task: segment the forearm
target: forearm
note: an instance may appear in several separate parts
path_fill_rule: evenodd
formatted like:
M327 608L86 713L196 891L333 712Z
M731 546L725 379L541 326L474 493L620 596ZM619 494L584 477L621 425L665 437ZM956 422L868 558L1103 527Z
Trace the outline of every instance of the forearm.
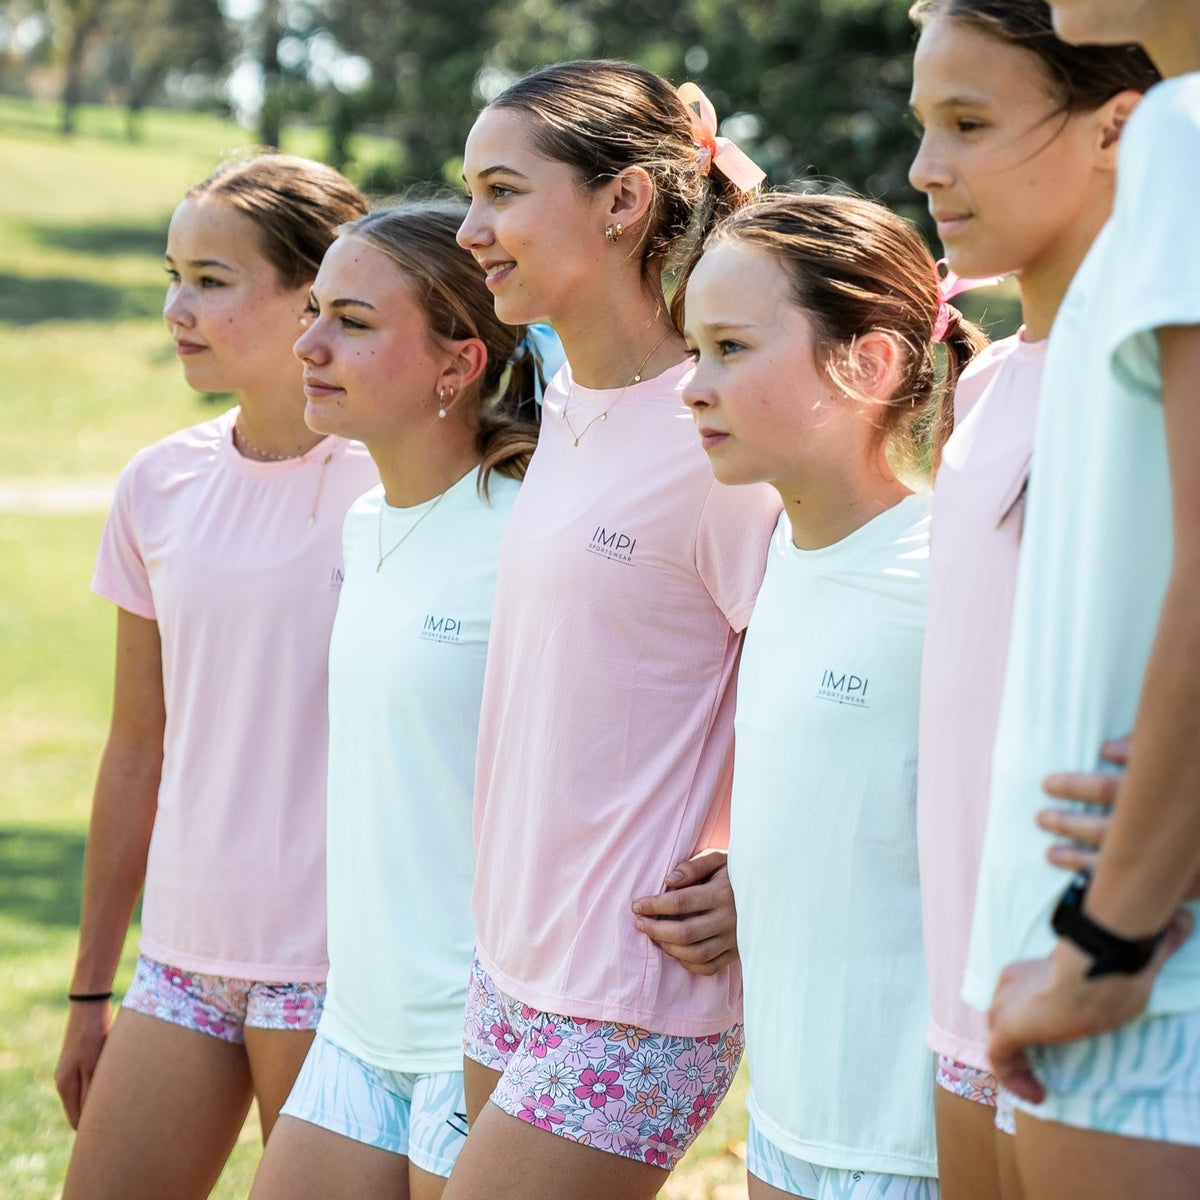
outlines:
M84 866L84 882L79 947L70 988L73 992L101 992L110 990L144 877L161 769L161 754L110 743L106 748L97 779Z
M1164 927L1200 867L1200 670L1200 554L1194 559L1177 559L1160 618L1159 627L1143 685L1133 736L1129 770L1119 789L1111 827L1102 848L1086 906L1093 919L1128 937L1143 936Z

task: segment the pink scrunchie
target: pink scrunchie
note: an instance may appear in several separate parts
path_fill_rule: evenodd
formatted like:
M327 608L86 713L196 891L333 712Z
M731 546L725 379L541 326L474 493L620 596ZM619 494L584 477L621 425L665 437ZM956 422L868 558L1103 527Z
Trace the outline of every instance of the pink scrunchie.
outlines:
M995 285L1002 280L1003 276L982 278L962 278L949 268L947 259L943 258L936 263L938 300L939 305L930 340L935 344L943 343L952 327L962 315L950 302L953 298L967 291L977 288Z
M688 112L698 156L698 169L702 175L708 175L713 166L742 192L752 192L766 177L766 173L729 139L717 136L717 120L714 105L695 83L687 82L680 86L677 93Z

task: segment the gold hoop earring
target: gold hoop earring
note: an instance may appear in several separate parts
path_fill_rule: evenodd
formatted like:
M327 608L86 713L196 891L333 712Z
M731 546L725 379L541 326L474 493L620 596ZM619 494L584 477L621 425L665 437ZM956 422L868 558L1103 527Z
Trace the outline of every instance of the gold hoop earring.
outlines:
M439 388L438 393L439 405L437 415L439 419L446 419L448 406L453 403L456 394L454 389Z
M623 233L623 225L618 221L617 223L608 225L605 230L605 236L610 244L614 244L619 240Z

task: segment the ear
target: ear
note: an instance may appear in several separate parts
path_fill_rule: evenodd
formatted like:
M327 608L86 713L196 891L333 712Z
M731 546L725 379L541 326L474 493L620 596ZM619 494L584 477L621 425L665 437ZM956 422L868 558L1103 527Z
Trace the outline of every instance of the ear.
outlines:
M856 338L848 350L848 363L851 378L859 391L868 397L882 401L887 400L895 390L903 359L902 351L895 337L882 330L871 330Z
M1105 169L1116 170L1118 144L1123 127L1142 98L1141 93L1131 90L1125 90L1110 98L1096 113L1099 126L1099 150L1103 156Z
M653 206L655 190L653 182L644 168L633 166L624 169L609 182L606 220L614 224L619 223L628 231L634 229L638 222L645 218Z
M481 378L486 368L488 353L485 345L478 337L453 341L449 344L450 359L438 377L436 388L458 394Z

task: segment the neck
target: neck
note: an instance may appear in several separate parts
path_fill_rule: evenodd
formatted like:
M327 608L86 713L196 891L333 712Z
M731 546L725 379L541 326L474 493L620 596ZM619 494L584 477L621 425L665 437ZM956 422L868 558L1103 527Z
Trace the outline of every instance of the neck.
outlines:
M379 471L387 503L394 507L410 507L427 502L443 493L479 464L480 457L476 444L476 432L461 424L433 418L434 429L425 436L366 441L366 445Z
M1080 265L1111 212L1113 197L1112 183L1102 192L1097 188L1096 203L1074 223L1070 236L1058 244L1052 258L1028 268L1017 275L1026 340L1034 343L1048 337L1059 308Z
M822 478L810 477L795 483L783 481L775 483L791 525L794 545L801 550L816 550L835 544L907 497L912 492L892 473L881 451L880 460L857 472L840 472L834 463Z
M238 393L239 410L237 423L246 440L257 449L271 455L293 457L307 453L323 439L324 435L312 432L304 422L305 397L294 379L277 388ZM238 447L246 457L257 457L244 441Z
M656 288L640 287L633 303L628 290L610 287L576 311L554 321L575 381L583 387L601 390L627 387L639 373L643 379L653 378L686 357L686 344L671 320L666 303Z

